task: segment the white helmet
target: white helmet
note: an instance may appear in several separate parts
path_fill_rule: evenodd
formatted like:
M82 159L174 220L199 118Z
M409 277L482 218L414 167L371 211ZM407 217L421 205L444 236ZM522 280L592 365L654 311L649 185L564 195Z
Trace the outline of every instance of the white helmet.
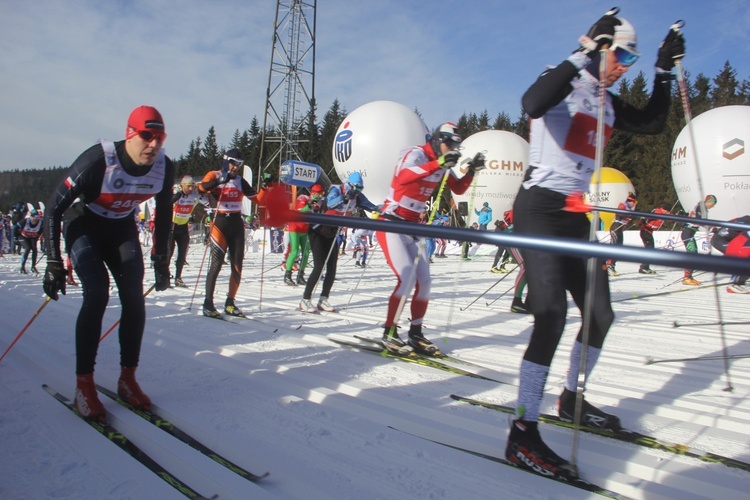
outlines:
M622 23L614 28L615 30L613 42L611 49L616 52L618 48L628 53L624 58L617 57L624 65L630 65L634 63L641 54L637 51L637 38L635 29L630 22L620 16L616 18Z
M462 140L457 127L453 122L445 122L435 129L431 137L431 144L433 151L440 156L440 143L446 143L451 150L456 150L462 141Z

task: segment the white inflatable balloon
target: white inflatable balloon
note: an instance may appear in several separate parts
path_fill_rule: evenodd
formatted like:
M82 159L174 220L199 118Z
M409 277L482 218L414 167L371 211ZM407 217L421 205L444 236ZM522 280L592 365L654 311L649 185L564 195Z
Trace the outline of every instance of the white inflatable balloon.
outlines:
M699 115L692 120L692 126L697 152L693 153L693 148L688 127L684 127L676 139L672 154L671 165L673 182L680 202L684 210L688 212L705 196L711 194L717 198L717 204L709 213L709 218L726 220L745 215L750 214L750 106L727 106L710 110ZM697 172L699 172L704 193L700 193Z
M375 101L360 106L350 113L338 128L333 146L333 163L338 176L344 182L354 171L359 171L363 177L364 183L363 191L369 200L376 204L383 203L387 197L395 166L401 151L409 147L426 143L429 131L423 121L415 112L403 105L392 101Z
M601 171L600 180L596 176L592 176L588 194L587 192L584 196L586 203L598 206L610 208L618 208L620 203L624 203L630 193L636 193L632 183L628 177L618 170L610 167L602 167ZM612 223L615 217L615 214L600 212L600 220L604 230L609 230ZM597 191L597 179L598 181L598 194Z
M457 203L466 202L469 208L467 226L479 219L474 210L480 210L486 201L493 212L493 220L488 227L489 231L494 229L494 220L502 220L504 211L511 209L528 166L529 144L521 137L511 132L495 130L489 130L476 133L463 140L461 161L454 169L455 174L460 178L466 169L465 163L474 157L477 152L484 152L487 168L477 175L475 188L470 187L463 195L453 195Z

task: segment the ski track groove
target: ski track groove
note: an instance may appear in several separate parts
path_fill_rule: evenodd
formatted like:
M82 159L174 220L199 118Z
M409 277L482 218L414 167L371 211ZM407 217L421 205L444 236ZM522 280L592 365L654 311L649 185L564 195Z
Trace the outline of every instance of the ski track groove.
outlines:
M493 418L482 426L469 415L465 417L448 416L442 411L425 409L424 405L405 404L403 400L377 394L377 387L354 382L342 383L334 379L312 376L308 373L298 376L292 375L296 366L292 365L278 364L272 372L283 374L284 384L277 377L262 382L267 386L272 383L284 391L303 398L306 393L306 400L348 413L355 417L371 420L375 423L387 422L391 426L417 434L426 433L450 444L498 456L504 445L502 426L498 429L497 420L509 420ZM682 457L660 463L669 453L643 449L635 445L625 445L633 449L627 463L610 458L610 450L623 446L603 436L590 439L586 436L583 440L580 455L585 462L586 478L594 482L629 495L638 495L638 490L633 489L632 484L634 478L641 482L640 488L650 488L652 483L660 483L664 497L685 494L675 487L668 489L664 483L679 477L681 485L691 484L691 489L699 491L710 483L714 473L709 464L695 464L696 460ZM564 448L569 432L545 427L544 432L551 447ZM453 428L470 429L476 436L472 439L456 439ZM247 366L230 357L230 364L239 364L231 370L239 376L248 373ZM227 369L227 360L218 360L210 362L215 368ZM611 471L625 469L629 474L613 480ZM721 494L732 495L738 492L720 487ZM694 465L686 475L685 462ZM231 354L229 349L224 354L211 353L215 356L226 356ZM241 346L233 346L233 352L241 352ZM189 353L194 346L184 348ZM432 369L424 368L427 373Z
M100 398L107 410L109 422L129 439L178 478L205 496L219 495L219 498L239 498L252 496L254 498L274 498L259 486L248 482L139 417L132 412L102 395ZM34 343L34 360L24 354L16 355L17 363L22 355L21 365L37 374L40 389L42 383L46 383L52 387L57 388L72 399L74 388L69 384L67 370L59 361L64 355L33 338L29 343ZM81 432L90 433L89 425L84 425ZM117 385L113 383L106 386L113 388ZM107 441L103 438L98 438L103 444Z

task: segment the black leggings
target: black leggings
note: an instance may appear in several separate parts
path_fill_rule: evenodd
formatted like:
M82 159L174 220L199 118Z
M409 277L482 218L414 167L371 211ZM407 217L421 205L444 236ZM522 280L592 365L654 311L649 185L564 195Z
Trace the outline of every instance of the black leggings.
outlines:
M624 245L624 231L625 225L621 223L618 228L610 231L611 241L610 243L614 245ZM611 266L613 266L618 262L614 259L610 259Z
M324 297L329 297L336 274L339 249L338 237L328 238L311 229L308 234L311 249L313 257L313 268L308 278L303 297L303 299L310 300L314 289L321 275L324 265L326 268L326 273L321 294Z
M173 224L170 245L170 260L174 252L175 246L177 247L177 255L175 263L176 271L175 278L181 278L181 274L185 263L190 239L189 233L188 224Z
M570 292L577 307L583 312L586 283L587 259L531 250L522 250L529 290L528 297L534 317L534 327L524 359L543 366L550 365L565 326L568 305L566 291ZM532 234L588 240L590 224L585 214L564 212L565 196L544 188L534 187L528 190L521 187L514 205L515 229L518 234ZM615 318L611 306L607 272L603 262L599 262L596 267L595 287L593 311L588 345L601 349L608 330ZM581 340L580 329L577 340Z
M145 301L143 295L143 282L144 274L143 257L135 224L130 216L123 220L109 220L87 213L71 223L66 232L66 244L75 270L79 277L83 293L83 302L76 324L76 373L80 375L93 373L102 327L103 316L108 302L110 281L107 268L116 282L122 308L119 329L121 366L137 367L145 323Z
M20 236L19 241L23 249L23 252L21 260L21 269L25 268L29 253L31 252L32 257L31 268L32 270L36 269L37 255L37 244L38 238L28 238L24 236Z
M241 280L245 243L244 225L240 213L233 213L229 214L216 214L211 230L209 242L210 248L210 262L206 280L206 290L205 305L212 306L217 277L224 263L225 255L228 249L231 269L227 298L235 299Z

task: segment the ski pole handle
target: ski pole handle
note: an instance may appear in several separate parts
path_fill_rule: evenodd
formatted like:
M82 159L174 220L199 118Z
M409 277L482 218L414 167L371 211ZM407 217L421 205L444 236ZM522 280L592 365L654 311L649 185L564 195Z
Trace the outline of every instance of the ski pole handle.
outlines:
M683 34L682 33L682 30L686 24L684 20L678 20L669 28L673 31L679 35ZM678 59L675 59L675 65L678 66L681 62L682 57ZM682 74L682 70L678 67L679 76L680 75Z

